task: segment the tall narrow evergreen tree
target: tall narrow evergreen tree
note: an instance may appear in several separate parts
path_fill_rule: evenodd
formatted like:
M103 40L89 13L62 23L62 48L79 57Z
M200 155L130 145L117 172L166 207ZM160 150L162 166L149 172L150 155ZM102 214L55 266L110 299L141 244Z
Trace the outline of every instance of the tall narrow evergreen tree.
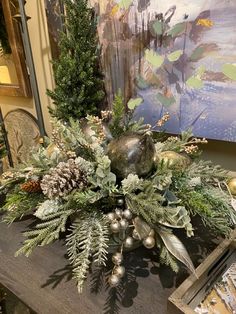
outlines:
M99 105L104 101L104 95L103 78L99 68L99 54L96 16L93 9L88 6L88 0L64 0L66 16L65 19L65 32L61 34L60 45L60 59L53 62L56 86L54 91L48 91L48 95L53 99L56 109L52 110L52 114L60 119L67 120L71 117L78 119L84 117L88 114L97 114Z

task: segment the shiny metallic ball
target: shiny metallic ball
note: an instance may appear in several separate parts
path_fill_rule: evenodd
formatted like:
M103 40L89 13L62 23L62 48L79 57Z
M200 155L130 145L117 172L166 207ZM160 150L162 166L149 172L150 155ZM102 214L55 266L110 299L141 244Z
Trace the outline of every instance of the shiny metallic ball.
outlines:
M124 204L124 199L122 198L118 198L117 201L117 205L119 206L123 206Z
M161 162L167 165L170 169L183 170L187 168L191 163L191 159L189 156L185 155L172 151L164 151L160 153L159 152L158 158L159 156L159 163L161 163Z
M126 219L122 219L119 221L121 229L125 230L125 228L126 230L129 225L128 221Z
M116 174L117 177L122 178L126 178L130 174L136 174L139 176L145 176L150 173L153 168L154 164L154 160L155 148L154 143L152 139L152 134L149 132L145 132L144 134L132 133L127 133L120 136L120 137L113 140L108 144L108 149L107 153L109 158L111 161L111 166L112 172Z
M124 242L124 247L127 248L132 248L134 243L134 239L133 238L129 236L129 237L126 238Z
M132 235L133 238L137 240L140 240L140 237L137 231L135 230L137 229L134 229Z
M113 275L119 276L117 277L122 278L124 276L125 272L125 267L120 265L121 266L116 266L114 269L113 273L115 274Z
M236 178L233 178L229 180L227 184L228 184L229 189L232 195L236 196Z
M113 274L109 277L108 282L109 280L109 285L112 287L117 287L119 285L120 281L120 277L118 275L114 274Z
M117 252L113 254L112 258L112 262L116 265L120 265L122 263L123 259L123 255L121 253Z
M121 218L123 214L123 211L120 209L116 209L115 212L118 217Z
M143 244L146 248L150 249L154 247L155 245L155 239L153 237L149 236L143 240Z
M127 220L131 220L132 218L132 214L130 210L129 209L125 209L123 212L124 219L125 217Z
M116 221L111 222L110 227L111 231L114 233L118 233L119 232L121 227L119 222L115 220Z
M106 215L108 219L108 220L112 222L113 221L116 219L116 214L114 212L110 212Z

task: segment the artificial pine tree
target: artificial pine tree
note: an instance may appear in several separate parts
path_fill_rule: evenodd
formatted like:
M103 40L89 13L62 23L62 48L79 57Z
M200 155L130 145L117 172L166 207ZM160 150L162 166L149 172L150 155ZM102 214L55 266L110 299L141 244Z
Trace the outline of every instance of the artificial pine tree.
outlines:
M54 100L55 108L51 113L60 119L67 120L71 117L78 119L84 117L88 114L97 114L99 105L101 105L104 100L105 95L103 85L103 79L99 67L99 55L97 29L96 16L93 9L88 7L88 0L64 0L66 14L65 21L65 32L61 34L60 45L60 55L59 60L53 61L55 77L56 87L54 91L48 91L48 95Z

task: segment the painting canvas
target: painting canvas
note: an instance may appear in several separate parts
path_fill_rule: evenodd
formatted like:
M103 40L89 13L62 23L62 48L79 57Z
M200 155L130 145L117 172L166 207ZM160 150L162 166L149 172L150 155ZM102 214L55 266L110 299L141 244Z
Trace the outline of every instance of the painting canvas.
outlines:
M141 116L155 128L156 121L165 113L169 111L170 119L165 126L166 132L177 133L192 127L194 135L198 136L236 142L236 4L235 0L107 0L94 1L93 4L98 13L98 29L102 52L102 64L104 71L109 105L120 88L126 101L132 98L137 101L132 104L140 104L135 111L136 116Z

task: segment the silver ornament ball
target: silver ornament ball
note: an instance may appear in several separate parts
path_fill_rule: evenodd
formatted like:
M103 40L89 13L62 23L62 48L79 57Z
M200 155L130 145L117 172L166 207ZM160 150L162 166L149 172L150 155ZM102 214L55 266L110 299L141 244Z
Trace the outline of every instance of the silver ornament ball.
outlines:
M121 227L119 222L117 221L113 221L112 223L111 221L110 228L113 233L118 233L120 231L120 227Z
M112 274L109 278L109 280L108 280L111 287L117 287L119 285L120 281L120 277L115 274Z
M127 220L126 219L122 219L119 221L121 229L124 229L122 230L127 229L128 225L129 225Z
M113 212L109 212L107 215L108 220L112 222L113 221L116 219L116 214Z
M117 252L113 254L112 258L112 262L116 265L120 265L122 263L123 259L123 255L121 253Z
M116 266L114 269L113 273L115 274L113 275L119 276L117 277L122 278L124 276L125 272L125 267L120 265L121 266Z
M120 218L122 217L123 213L121 209L116 209L115 211L116 215Z
M155 239L151 236L149 236L143 240L143 244L146 248L150 249L154 247L155 245Z
M117 201L118 206L123 206L124 204L124 199L122 198L118 198Z
M131 220L132 218L132 214L130 210L129 209L125 209L123 213L124 218L128 219L126 220Z
M125 248L132 248L134 243L134 241L132 237L127 237L124 242L124 243Z

